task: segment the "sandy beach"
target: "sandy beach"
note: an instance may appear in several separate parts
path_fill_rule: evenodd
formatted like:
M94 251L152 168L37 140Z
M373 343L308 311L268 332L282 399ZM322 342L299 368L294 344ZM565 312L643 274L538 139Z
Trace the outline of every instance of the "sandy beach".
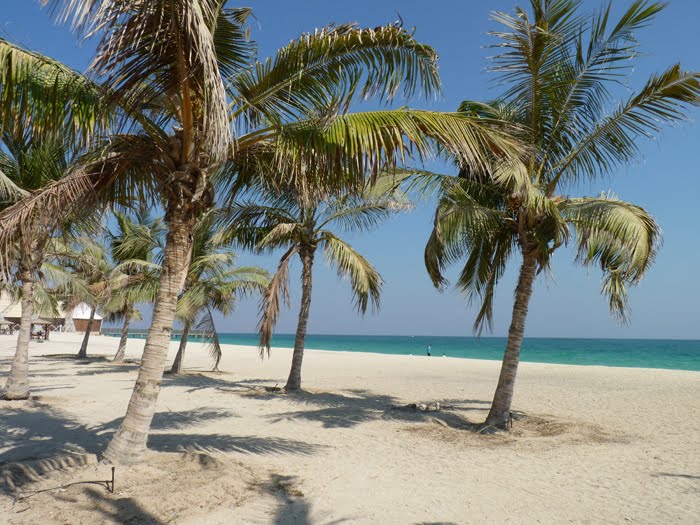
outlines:
M55 490L37 491L79 481L110 479L110 467L96 460L123 415L138 371L134 362L116 366L108 362L117 348L118 339L98 335L91 340L88 361L65 357L78 351L81 335L57 334L48 343L31 342L32 400L0 404L0 522L10 524L50 523L303 524L376 523L389 524L550 523L698 523L700 513L700 372L522 363L514 404L517 417L510 435L483 436L470 431L470 424L482 421L497 379L499 363L455 358L307 351L303 376L305 393L293 397L265 389L284 384L292 351L274 348L270 359L261 361L255 348L226 346L219 373L208 372L208 356L198 343L189 343L184 376L165 376L145 462L131 468L116 468L114 495L101 484L79 484ZM14 337L0 336L0 381L6 378L14 349ZM414 403L441 403L441 411L425 412L395 408ZM145 341L129 340L127 358L137 361Z

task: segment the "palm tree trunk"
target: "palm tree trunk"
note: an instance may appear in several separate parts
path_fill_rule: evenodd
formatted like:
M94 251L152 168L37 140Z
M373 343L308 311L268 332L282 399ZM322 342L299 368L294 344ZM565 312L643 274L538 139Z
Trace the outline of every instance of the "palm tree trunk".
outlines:
M483 426L506 429L511 415L511 406L515 383L528 308L534 282L536 266L536 253L527 250L524 254L515 295L512 318L505 352L503 360L499 379L490 411Z
M87 348L91 332L96 311L96 307L91 307L91 311L86 330L79 352L77 355L78 358L87 358Z
M295 339L295 343L292 360L292 364L285 391L290 392L299 391L301 388L301 373L306 333L311 301L312 287L312 270L314 255L313 249L307 249L300 252L302 263L302 294L301 303Z
M28 362L29 354L28 350L31 333L33 287L34 283L33 278L33 273L30 271L24 271L21 276L22 280L22 293L21 306L22 312L16 350L9 376L2 394L2 398L6 400L15 400L28 399L30 394Z
M158 293L154 307L152 321L148 333L137 380L123 421L104 453L104 457L113 463L130 464L139 459L145 451L150 427L156 407L170 341L178 296L184 284L191 256L192 233L195 222L195 215L171 204L166 217L169 227L159 285Z
M133 308L129 307L126 312L118 349L113 359L113 362L121 362L124 360L130 322L132 317L132 309Z
M177 354L171 368L171 374L177 374L181 373L182 369L182 363L184 358L184 354L187 343L189 331L191 326L189 321L184 324L183 330Z

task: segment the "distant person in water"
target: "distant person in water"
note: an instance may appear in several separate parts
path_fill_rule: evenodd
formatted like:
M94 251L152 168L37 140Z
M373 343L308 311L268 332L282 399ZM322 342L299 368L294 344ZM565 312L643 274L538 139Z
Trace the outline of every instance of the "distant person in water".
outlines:
M429 344L427 347L427 356L431 356L431 347Z

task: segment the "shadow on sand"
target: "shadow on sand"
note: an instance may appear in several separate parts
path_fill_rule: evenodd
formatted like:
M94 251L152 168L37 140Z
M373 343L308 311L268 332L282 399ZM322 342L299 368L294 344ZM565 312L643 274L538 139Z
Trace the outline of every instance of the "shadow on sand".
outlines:
M95 488L87 487L82 493L88 501L78 503L71 496L55 493L55 499L64 501L73 507L77 505L90 512L94 523L114 523L148 525L165 525L166 523L145 509L133 497L122 497L115 499L105 498L103 492Z
M287 476L276 474L272 474L267 482L261 485L260 489L274 497L277 504L277 510L271 522L277 525L311 525L312 521L309 503L304 498L304 494L296 488L297 479L293 476ZM326 525L338 525L350 520L346 518L329 521L322 521Z
M16 492L25 484L38 479L52 471L76 467L88 462L87 455L99 454L106 446L113 432L121 422L120 418L95 426L84 425L68 413L34 401L24 401L20 406L4 408L0 424L0 489L10 493ZM240 436L178 432L160 432L185 429L203 422L236 416L229 411L209 408L199 408L180 412L159 412L154 418L152 429L156 431L149 436L148 449L160 452L235 452L253 454L313 454L320 446L305 442L272 437ZM31 467L15 462L31 463Z
M412 422L433 422L456 429L475 430L477 425L466 417L465 413L472 411L481 411L490 405L488 401L467 399L463 400L446 399L439 402L448 409L436 411L423 411L403 405L397 398L386 395L379 395L367 390L359 389L352 389L339 393L318 393L304 392L284 397L295 404L302 405L302 409L274 414L269 417L273 423L285 420L305 420L321 422L324 428L350 428L362 423L379 419ZM274 394L261 395L262 398L274 396Z

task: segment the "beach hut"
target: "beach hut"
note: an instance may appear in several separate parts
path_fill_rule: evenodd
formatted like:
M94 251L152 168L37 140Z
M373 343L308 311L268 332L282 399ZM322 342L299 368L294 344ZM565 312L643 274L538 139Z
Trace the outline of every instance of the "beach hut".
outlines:
M18 325L21 317L21 304L13 301L9 294L5 292L0 292L0 334L12 334L16 325Z
M36 317L31 322L30 334L32 339L36 339L40 341L47 340L49 339L49 334L51 330L54 326L52 320Z
M90 318L91 308L87 303L80 303L70 311L63 306L59 308L59 317L43 317L42 319L48 322L52 330L58 329L64 331L85 332ZM0 295L0 323L6 323L0 326L0 330L11 330L15 325L19 325L21 320L21 303L12 300L9 294L2 292ZM96 333L101 332L103 317L96 313L93 322L91 332Z
M90 306L86 303L80 303L72 310L72 314L70 317L74 326L75 331L78 332L84 333L87 329L92 310ZM101 332L102 322L103 318L99 314L95 313L91 331L93 333L97 333ZM65 311L62 310L64 324L66 318Z

